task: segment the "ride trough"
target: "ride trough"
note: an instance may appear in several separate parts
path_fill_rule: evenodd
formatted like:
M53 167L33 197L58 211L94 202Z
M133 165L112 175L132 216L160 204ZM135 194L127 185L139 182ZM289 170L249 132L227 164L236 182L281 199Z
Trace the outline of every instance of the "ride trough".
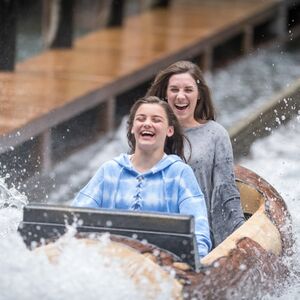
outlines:
M106 257L110 259L116 258L122 261L122 269L135 285L142 290L145 298L150 299L157 299L166 283L171 287L172 299L240 299L244 297L248 299L275 293L275 289L290 274L284 262L284 258L291 255L293 243L291 220L285 202L275 189L262 178L253 172L241 166L236 166L235 171L237 184L240 191L242 204L247 221L219 245L200 261L197 254L194 230L193 217L176 214L143 213L115 210L93 209L86 209L74 207L34 204L25 206L23 212L23 220L18 229L28 247L37 252L44 251L53 264L58 263L58 259L67 243L66 232L72 223L76 228L76 239L87 247L95 248L99 253L99 259ZM106 242L102 242L104 235Z

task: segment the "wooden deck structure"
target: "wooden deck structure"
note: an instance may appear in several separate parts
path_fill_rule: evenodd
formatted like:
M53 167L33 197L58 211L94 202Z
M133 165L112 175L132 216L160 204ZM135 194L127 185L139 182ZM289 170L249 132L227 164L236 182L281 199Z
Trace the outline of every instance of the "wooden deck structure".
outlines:
M17 64L14 72L0 72L0 154L7 159L10 152L22 153L24 145L38 163L41 170L47 171L60 154L53 144L56 128L73 121L80 123L76 118L89 111L97 112L84 118L93 118L95 132L111 132L115 127L115 112L118 105L117 99L121 95L151 80L160 69L179 59L188 59L198 63L207 72L227 60L249 52L270 42L281 41L289 38L288 29L294 1L260 0L243 1L231 0L203 0L201 1L172 1L168 7L149 10L144 13L126 18L122 26L102 29L77 39L72 49L49 49L31 58ZM293 31L294 37L298 32L298 24L294 24ZM32 168L36 171L36 162Z

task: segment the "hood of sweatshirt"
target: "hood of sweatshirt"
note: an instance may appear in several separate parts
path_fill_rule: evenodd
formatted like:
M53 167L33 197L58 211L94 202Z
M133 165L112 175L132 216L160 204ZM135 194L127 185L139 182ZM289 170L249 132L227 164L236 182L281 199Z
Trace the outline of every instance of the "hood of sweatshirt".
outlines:
M152 173L154 174L161 171L165 169L171 165L177 162L182 162L182 161L180 157L176 155L167 155L165 154L163 158L155 165L148 171L144 173ZM134 169L132 164L130 160L130 155L124 153L113 159L116 162L123 168L135 173L138 174L138 172Z

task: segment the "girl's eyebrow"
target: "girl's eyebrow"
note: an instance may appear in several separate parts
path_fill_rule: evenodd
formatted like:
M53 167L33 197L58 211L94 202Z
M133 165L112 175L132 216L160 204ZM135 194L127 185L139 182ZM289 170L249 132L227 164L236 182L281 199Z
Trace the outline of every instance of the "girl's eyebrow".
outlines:
M164 117L160 115L151 115L152 119L153 117L158 118L159 118L163 119ZM145 114L136 114L136 117L140 116L144 117L147 115Z
M185 86L185 88L192 88L196 87L192 85L189 85ZM173 88L173 87L177 88L179 86L177 85L170 85L169 87Z

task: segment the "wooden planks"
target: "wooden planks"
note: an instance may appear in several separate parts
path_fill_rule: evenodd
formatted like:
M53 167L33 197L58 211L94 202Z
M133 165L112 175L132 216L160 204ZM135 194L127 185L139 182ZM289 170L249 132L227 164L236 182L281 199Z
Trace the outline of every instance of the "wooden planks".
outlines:
M0 121L0 135L12 131L17 128L21 128L35 119L52 111L60 108L72 101L79 95L85 94L98 87L100 82L106 82L110 79L106 77L89 78L78 76L74 73L51 74L18 72L14 73L0 73L1 104L0 109L1 116Z

